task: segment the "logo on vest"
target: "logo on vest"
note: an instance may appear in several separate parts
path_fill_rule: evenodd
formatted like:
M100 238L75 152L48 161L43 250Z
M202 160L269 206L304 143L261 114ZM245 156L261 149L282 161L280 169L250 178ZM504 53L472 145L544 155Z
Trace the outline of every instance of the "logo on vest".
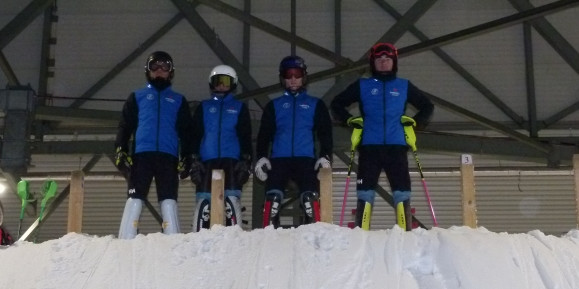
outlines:
M213 106L212 105L209 109L209 112L212 113L216 113L217 112L217 108Z
M389 92L390 94L391 95L396 97L400 95L400 94L396 88L393 89L393 90Z
M379 90L375 88L371 90L371 95L378 95L379 94Z
M308 109L311 107L307 104L300 104L299 107L303 109Z
M292 105L288 102L286 102L281 106L285 109L289 109L291 106Z
M165 100L170 103L175 103L175 99L172 98L172 96L168 96L170 97L165 97Z
M154 98L153 94L147 94L146 99L149 100L153 100Z

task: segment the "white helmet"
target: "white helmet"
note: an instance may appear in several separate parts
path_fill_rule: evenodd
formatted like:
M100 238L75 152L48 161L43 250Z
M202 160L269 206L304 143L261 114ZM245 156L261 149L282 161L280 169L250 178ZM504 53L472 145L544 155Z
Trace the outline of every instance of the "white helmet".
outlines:
M213 90L216 85L220 82L220 77L227 76L230 82L230 91L235 90L237 86L238 80L237 75L235 71L232 67L225 65L219 65L215 67L214 67L211 72L208 79L211 90Z

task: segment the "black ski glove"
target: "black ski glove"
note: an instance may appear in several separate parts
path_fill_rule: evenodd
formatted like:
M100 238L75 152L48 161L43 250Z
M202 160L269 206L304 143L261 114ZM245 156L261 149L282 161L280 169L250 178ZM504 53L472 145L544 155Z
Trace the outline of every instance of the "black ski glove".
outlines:
M120 146L116 148L115 165L115 166L122 174L128 181L129 178L132 164L132 158L123 150L121 146Z
M205 168L201 161L199 156L197 155L192 155L192 160L190 172L191 181L197 186L200 186L202 182L204 173L205 173Z
M186 179L190 174L191 169L193 161L193 157L190 155L186 155L188 156L183 156L179 162L178 166L178 170L180 179Z
M251 173L252 167L251 168L252 163L251 156L247 155L242 155L241 159L237 162L234 168L234 172L235 178L238 184L238 185L242 185L246 183L248 180Z

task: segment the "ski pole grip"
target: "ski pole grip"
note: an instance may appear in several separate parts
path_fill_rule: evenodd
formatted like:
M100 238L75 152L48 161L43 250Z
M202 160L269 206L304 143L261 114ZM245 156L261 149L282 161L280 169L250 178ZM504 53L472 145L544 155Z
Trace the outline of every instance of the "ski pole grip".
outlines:
M405 137L407 144L412 148L412 152L417 150L416 143L416 136L414 130L414 126L416 126L416 123L414 119L405 115L402 115L401 119L401 123L403 126Z
M360 128L354 128L351 137L351 151L355 151L361 140L362 129Z

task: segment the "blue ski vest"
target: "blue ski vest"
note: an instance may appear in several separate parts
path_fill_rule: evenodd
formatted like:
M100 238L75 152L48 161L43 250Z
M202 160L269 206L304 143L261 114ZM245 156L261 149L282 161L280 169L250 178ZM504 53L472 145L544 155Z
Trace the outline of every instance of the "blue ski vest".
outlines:
M222 98L213 97L202 102L204 129L204 135L201 142L200 155L202 161L218 158L230 158L239 159L240 155L240 149L239 140L237 134L237 126L243 103L235 99L231 93Z
M360 79L360 107L364 120L364 126L361 143L363 145L407 145L405 138L403 127L400 121L402 116L405 112L406 107L408 84L408 80L399 78L389 81L384 82L374 78Z
M178 157L178 153L179 139L176 124L179 110L183 101L185 101L184 96L175 92L170 88L165 89L160 92L150 85L145 88L135 91L135 97L139 112L138 117L138 126L135 135L135 153L157 151L167 153Z
M273 100L276 120L276 127L271 156L272 158L281 157L308 157L315 158L314 137L314 131L313 133L315 112L319 99L314 97L310 96L304 91L295 96L295 97L286 92L280 97Z

